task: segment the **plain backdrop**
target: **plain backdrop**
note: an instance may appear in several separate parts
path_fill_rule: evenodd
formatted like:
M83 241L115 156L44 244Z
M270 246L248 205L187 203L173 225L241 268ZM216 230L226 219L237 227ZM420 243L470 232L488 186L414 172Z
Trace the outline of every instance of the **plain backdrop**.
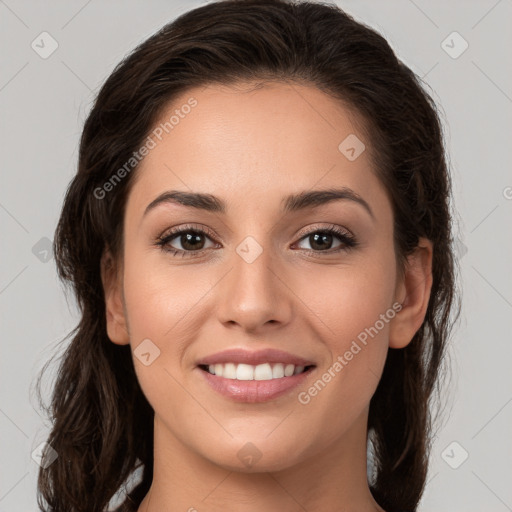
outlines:
M453 178L463 302L460 324L449 349L451 379L443 392L445 415L433 446L428 485L420 508L421 512L504 512L512 510L512 386L511 365L512 343L512 248L511 225L512 201L511 145L512 83L512 0L450 1L403 0L385 1L339 0L338 5L385 36L400 58L423 78L441 109ZM204 1L153 0L148 2L129 0L52 1L0 0L0 124L1 158L0 219L2 243L0 285L1 330L0 389L0 512L36 511L36 481L38 466L31 455L49 432L33 394L34 381L43 364L54 354L58 343L75 325L78 317L71 296L68 301L57 277L50 247L66 187L76 170L78 141L84 121L97 90L124 55L166 23ZM56 50L47 57L42 50L49 52L57 44Z

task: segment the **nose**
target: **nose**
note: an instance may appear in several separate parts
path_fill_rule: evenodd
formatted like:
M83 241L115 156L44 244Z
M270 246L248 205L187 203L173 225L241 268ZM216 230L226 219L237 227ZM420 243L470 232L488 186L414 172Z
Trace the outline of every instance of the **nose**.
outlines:
M284 273L284 267L270 249L265 248L256 242L254 238L249 237L238 246L228 264L230 269L218 290L217 314L220 322L229 327L237 326L245 331L255 333L267 329L271 326L278 328L290 322L293 306L293 295Z

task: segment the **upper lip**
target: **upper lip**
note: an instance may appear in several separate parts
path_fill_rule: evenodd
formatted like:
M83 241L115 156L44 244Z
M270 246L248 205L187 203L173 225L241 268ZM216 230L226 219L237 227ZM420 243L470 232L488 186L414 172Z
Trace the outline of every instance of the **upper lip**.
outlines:
M315 364L311 361L284 351L273 349L265 349L253 351L240 348L233 348L205 357L198 361L197 365L209 365L229 363L256 365L266 363L275 363L292 364L296 366L310 366Z

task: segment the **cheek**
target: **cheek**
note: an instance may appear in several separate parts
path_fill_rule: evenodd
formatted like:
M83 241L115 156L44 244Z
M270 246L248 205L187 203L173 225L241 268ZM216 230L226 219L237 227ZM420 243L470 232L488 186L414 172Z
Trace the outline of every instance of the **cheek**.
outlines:
M202 274L191 271L192 267L173 268L165 263L165 259L145 255L132 251L125 261L124 274L124 296L129 326L130 340L136 373L143 392L154 409L158 411L164 407L168 414L178 413L183 403L190 399L179 383L183 383L183 359L191 340L197 339L202 326L197 313L202 311L202 301L215 282L206 272Z
M365 333L377 323L378 335L374 333L373 338L383 339L387 337L389 317L394 314L392 307L395 291L396 272L392 253L387 257L373 258L369 256L354 264L343 267L320 267L312 269L295 283L295 291L305 305L304 312L307 313L334 355L344 352L353 340L359 338L364 341ZM383 324L381 318L388 313Z
M180 417L182 407L190 400L181 383L180 364L184 347L181 331L187 328L190 335L194 337L193 326L187 323L187 313L193 306L193 298L185 292L181 293L180 283L175 283L171 286L169 276L165 277L152 266L149 272L143 266L129 265L125 267L125 278L124 293L129 324L130 342L137 379L146 398L154 410L169 417ZM199 410L192 408L188 412L191 421L199 421L193 415L200 414Z
M132 259L126 262L124 276L124 293L132 343L136 343L141 337L154 339L156 343L164 344L164 340L176 339L179 332L183 330L191 313L207 290L211 283L197 279L197 275L191 276L191 272L184 268L173 268L165 264L165 259L158 257L146 256Z
M388 258L374 259L350 268L322 269L314 276L309 275L301 285L301 296L310 309L309 315L314 323L317 337L324 343L329 357L317 371L317 379L307 388L302 389L297 400L315 417L332 426L331 432L334 436L341 423L349 422L359 415L367 405L378 384L387 355L390 323L397 313L393 308L394 288L396 276L393 253ZM315 282L315 288L311 288L311 282Z

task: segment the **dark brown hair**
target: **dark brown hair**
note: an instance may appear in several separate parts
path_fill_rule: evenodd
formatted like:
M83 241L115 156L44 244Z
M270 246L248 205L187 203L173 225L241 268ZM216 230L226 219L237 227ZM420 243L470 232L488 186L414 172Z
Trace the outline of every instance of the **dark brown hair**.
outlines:
M363 121L375 170L389 195L394 213L394 239L399 269L422 235L434 244L431 295L424 322L406 349L390 349L380 383L370 403L368 431L374 450L374 474L369 487L377 502L388 511L415 510L424 490L433 425L430 400L437 389L457 296L451 234L450 185L440 120L434 101L422 86L419 78L396 57L385 38L333 5L285 0L231 0L209 3L184 14L141 44L117 66L100 90L82 131L77 174L69 185L55 235L54 250L59 277L72 286L82 316L61 359L48 412L53 425L48 440L59 457L38 475L38 500L42 511L103 511L137 468L141 479L123 497L122 510L136 510L151 484L153 467L153 412L137 382L129 346L118 346L109 341L106 331L105 303L100 272L100 257L107 246L117 258L122 257L124 209L136 168L99 199L97 192L141 145L170 101L193 87L210 84L263 83L270 80L313 85L350 107Z

